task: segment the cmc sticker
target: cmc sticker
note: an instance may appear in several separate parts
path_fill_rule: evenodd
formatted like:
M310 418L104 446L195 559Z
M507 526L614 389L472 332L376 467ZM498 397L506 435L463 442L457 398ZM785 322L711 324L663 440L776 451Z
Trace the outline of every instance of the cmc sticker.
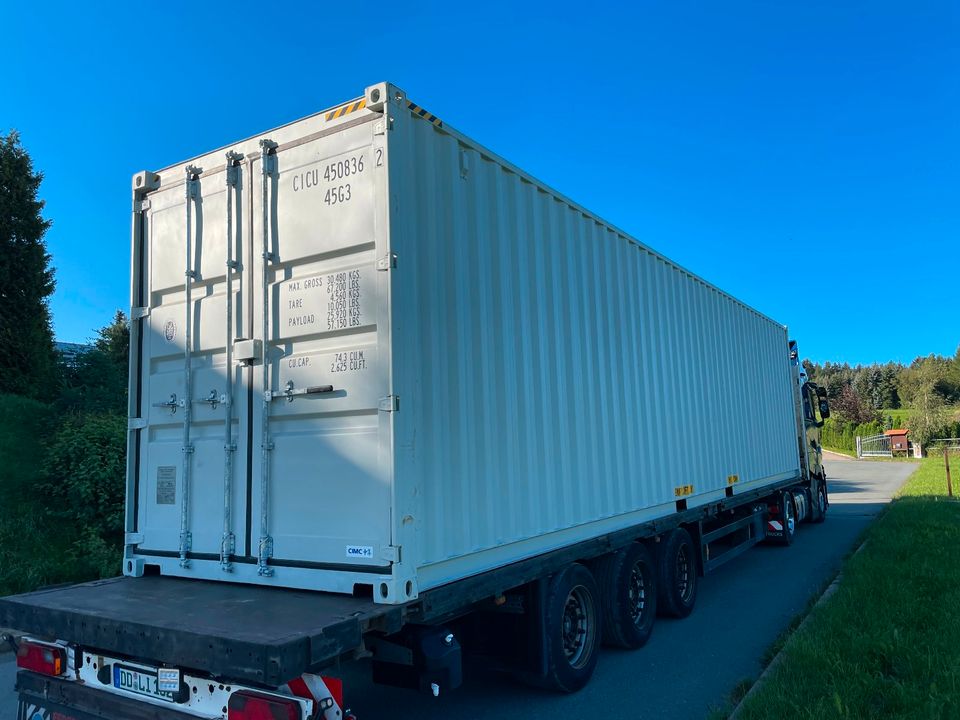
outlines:
M174 320L168 320L164 327L164 335L165 339L169 342L173 342L176 336L177 330L177 326Z
M373 559L373 546L346 546L346 557L354 559L360 558L363 559Z

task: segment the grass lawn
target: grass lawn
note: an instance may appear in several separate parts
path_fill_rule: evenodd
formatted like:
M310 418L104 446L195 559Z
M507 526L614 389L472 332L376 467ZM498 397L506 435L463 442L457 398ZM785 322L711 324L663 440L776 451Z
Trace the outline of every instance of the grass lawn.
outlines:
M889 417L893 419L894 423L894 427L902 428L908 426L912 410L905 408L901 408L899 409L881 409L879 412L881 418L885 420Z
M866 533L867 545L846 563L838 589L786 643L782 661L755 694L742 706L739 718L825 718L960 718L960 503L947 500L943 456L924 459L899 496ZM960 455L953 454L951 466L955 492L960 489Z

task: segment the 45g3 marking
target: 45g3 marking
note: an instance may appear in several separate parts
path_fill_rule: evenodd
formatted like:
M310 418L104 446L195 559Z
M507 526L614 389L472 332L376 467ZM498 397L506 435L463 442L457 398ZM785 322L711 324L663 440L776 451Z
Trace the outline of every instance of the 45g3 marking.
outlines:
M350 183L330 188L325 192L324 203L331 206L348 202L352 196Z

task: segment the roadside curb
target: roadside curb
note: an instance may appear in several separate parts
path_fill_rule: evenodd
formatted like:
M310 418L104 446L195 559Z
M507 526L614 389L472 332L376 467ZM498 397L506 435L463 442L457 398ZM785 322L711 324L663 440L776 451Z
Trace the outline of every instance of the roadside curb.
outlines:
M841 567L834 578L807 613L799 625L789 634L782 647L730 713L727 720L739 720L744 703L759 690L783 661L784 652L791 638L805 627L820 606L830 597L834 594L843 578L843 568ZM857 548L844 562L843 565L859 553L867 545L867 541L863 541Z
M822 452L829 455L834 457L841 458L852 461L860 461L861 459L856 457L837 452L822 448Z

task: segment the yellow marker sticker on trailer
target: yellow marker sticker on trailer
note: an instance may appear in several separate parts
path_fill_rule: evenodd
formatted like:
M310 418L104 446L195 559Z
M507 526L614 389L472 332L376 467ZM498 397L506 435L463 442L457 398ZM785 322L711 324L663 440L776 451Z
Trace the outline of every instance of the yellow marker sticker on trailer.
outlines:
M442 127L443 125L442 121L424 109L412 102L408 101L407 104L408 108L417 116L426 120L437 127Z
M356 101L346 104L327 113L325 118L328 122L354 112L365 107L365 99L361 99Z
M732 485L737 483L739 479L738 475L734 474L735 475L729 475L727 478L727 486Z
M693 485L683 485L675 487L674 491L675 497L685 497L693 494L694 490Z

